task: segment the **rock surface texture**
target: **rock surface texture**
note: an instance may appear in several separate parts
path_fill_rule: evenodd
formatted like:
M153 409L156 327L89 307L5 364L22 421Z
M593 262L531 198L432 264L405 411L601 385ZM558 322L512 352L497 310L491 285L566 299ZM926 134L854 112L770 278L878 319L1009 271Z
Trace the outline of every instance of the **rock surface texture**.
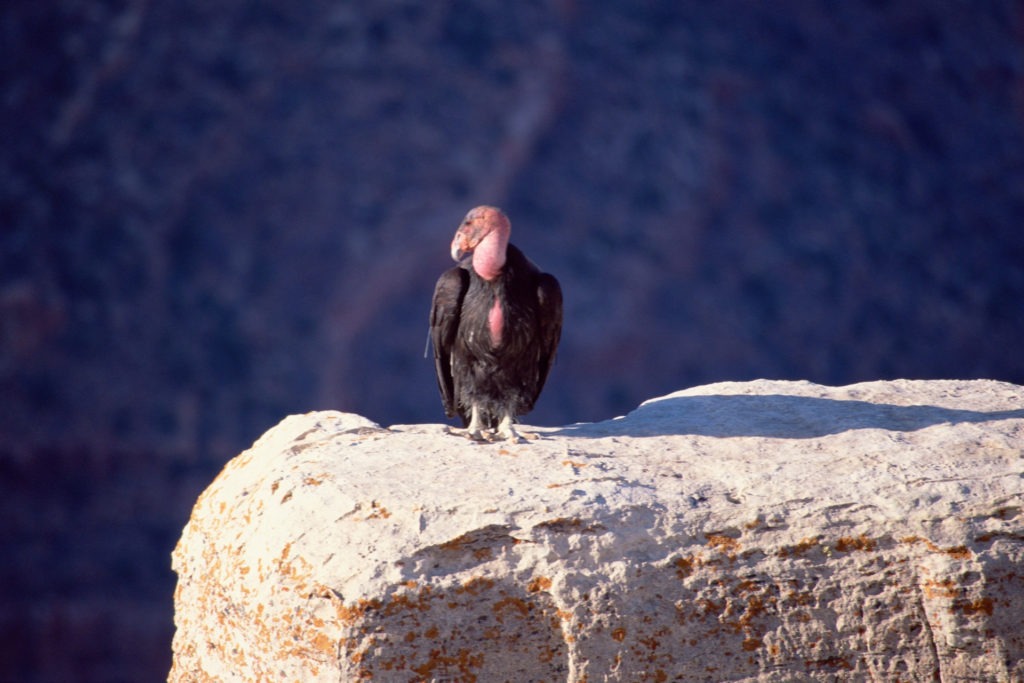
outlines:
M762 381L701 386L647 402L624 418L554 429L524 428L540 437L527 444L473 444L432 425L380 427L358 416L327 411L289 417L228 464L199 499L172 559L178 577L172 681L684 681L1021 681L1024 670L1024 387L988 381L895 381L832 388L806 383Z

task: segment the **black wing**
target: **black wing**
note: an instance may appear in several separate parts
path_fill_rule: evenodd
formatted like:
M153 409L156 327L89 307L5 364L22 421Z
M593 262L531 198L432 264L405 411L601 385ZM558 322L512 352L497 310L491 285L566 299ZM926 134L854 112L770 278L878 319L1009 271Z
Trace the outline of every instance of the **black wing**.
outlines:
M430 337L433 347L437 380L446 416L453 417L458 414L453 382L451 363L452 352L460 321L463 300L469 285L469 272L460 267L453 267L441 275L435 287L430 314Z
M538 381L531 404L536 401L539 396L554 362L562 328L563 304L561 288L556 278L548 273L542 273L538 276L537 295L537 316L540 345Z

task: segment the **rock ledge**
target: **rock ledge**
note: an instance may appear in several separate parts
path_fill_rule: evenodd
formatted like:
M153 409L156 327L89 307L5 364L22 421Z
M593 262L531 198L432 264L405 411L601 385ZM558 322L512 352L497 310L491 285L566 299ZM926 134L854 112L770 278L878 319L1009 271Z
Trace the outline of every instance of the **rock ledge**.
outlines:
M532 443L476 445L445 434L441 425L380 427L359 416L326 411L288 417L230 463L202 495L174 553L176 625L171 681L589 681L1021 681L1024 670L1024 387L989 381L895 381L833 388L798 382L759 381L698 387L647 402L624 418L561 428L524 428L540 435Z

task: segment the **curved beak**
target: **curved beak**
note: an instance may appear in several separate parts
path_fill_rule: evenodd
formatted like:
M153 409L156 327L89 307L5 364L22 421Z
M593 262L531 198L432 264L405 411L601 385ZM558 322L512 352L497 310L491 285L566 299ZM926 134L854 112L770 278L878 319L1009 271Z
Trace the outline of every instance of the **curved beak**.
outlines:
M450 253L453 260L459 263L471 255L473 247L470 244L469 237L460 230L458 230L451 244Z

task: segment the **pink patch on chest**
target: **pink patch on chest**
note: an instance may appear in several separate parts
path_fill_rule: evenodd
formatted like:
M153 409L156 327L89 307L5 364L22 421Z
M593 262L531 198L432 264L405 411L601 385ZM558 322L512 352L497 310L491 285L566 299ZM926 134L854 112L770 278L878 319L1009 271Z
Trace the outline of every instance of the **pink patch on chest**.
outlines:
M498 347L501 343L504 323L502 307L499 300L495 299L494 303L488 313L488 327L492 347Z

